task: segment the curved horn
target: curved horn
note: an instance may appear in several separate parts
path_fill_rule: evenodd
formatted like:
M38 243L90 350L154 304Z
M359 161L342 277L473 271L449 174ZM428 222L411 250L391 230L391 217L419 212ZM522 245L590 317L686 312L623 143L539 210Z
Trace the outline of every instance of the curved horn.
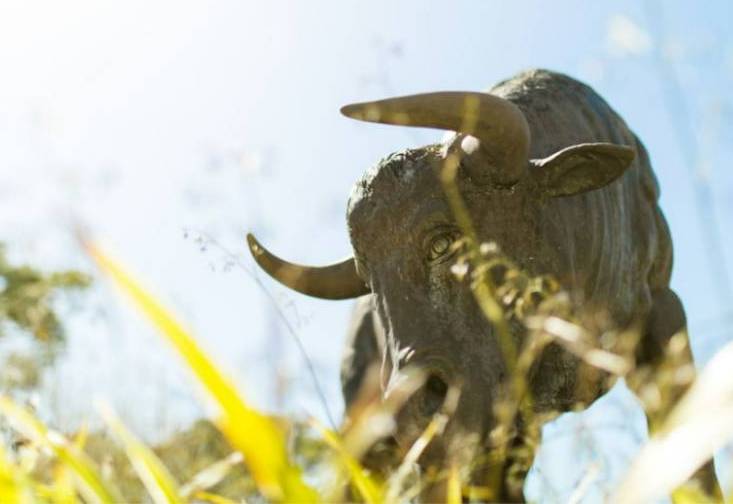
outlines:
M303 294L324 299L338 300L358 297L370 293L369 289L357 274L354 259L350 258L338 263L322 267L313 267L294 264L283 260L271 253L260 244L252 234L247 234L247 240L250 251L256 263L273 278L288 287Z
M502 166L501 173L495 173L498 182L508 184L516 182L524 172L528 160L530 140L530 130L524 114L515 104L503 98L486 93L476 92L436 92L392 98L378 101L353 104L342 107L341 113L351 118L364 121L398 125L436 128L459 132L470 135L479 140L481 145L463 145L469 155L479 149L493 161L493 165Z

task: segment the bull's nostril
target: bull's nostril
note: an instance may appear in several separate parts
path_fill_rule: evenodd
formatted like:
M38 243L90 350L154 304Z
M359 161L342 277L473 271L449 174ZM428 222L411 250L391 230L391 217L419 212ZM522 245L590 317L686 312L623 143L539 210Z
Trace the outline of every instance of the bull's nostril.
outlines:
M423 402L422 406L426 414L431 415L435 413L439 410L443 403L448 390L448 386L445 381L435 374L431 374L425 382L422 400Z

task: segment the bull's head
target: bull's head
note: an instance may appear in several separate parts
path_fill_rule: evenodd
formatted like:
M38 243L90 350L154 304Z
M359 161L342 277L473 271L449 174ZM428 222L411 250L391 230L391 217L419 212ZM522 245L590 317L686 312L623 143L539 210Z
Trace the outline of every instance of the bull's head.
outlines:
M399 444L409 445L442 403L449 384L462 383L461 399L443 439L451 439L451 433L470 433L482 439L491 427L491 405L506 368L490 326L478 308L469 286L450 272L458 251L451 245L461 236L439 177L447 156L460 158L456 181L480 241L496 241L507 255L532 273L555 273L564 260L558 243L547 242L542 228L548 201L598 189L617 179L635 158L632 148L605 143L572 144L543 159L530 159L530 129L522 111L511 101L487 93L437 92L345 106L341 113L359 120L400 125L437 128L455 132L441 143L392 154L370 169L354 187L348 205L347 218L355 257L326 267L309 267L289 263L274 256L249 236L249 245L258 264L273 277L298 292L325 299L347 299L373 293L377 315L386 335L385 353L394 378L407 355L410 363L426 369L429 377L423 388L400 415L397 436ZM543 376L540 386L550 407L572 403L573 377L565 376L563 366L553 365L553 377ZM447 445L434 442L433 457L441 457Z

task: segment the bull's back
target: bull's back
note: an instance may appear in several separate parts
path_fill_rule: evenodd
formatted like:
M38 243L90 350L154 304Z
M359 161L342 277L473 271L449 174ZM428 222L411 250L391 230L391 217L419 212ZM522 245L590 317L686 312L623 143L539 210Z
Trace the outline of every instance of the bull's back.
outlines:
M636 151L636 158L621 179L601 189L575 196L551 199L546 202L540 224L544 239L556 253L555 274L570 288L580 289L586 301L609 310L618 323L625 323L635 316L650 309L652 291L668 286L672 263L672 248L668 227L658 206L659 188L644 146L615 111L590 87L568 76L542 70L531 70L497 85L491 92L511 100L521 108L528 120L532 136L530 157L542 158L571 145L589 142L607 142L632 146Z

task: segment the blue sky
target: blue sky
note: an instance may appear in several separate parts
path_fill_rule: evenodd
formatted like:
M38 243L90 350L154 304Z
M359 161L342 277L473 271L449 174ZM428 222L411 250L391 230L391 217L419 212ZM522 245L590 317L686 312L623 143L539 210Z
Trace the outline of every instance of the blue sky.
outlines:
M89 267L70 235L71 224L80 221L181 315L257 404L303 414L324 415L291 337L257 283L239 267L231 268L219 245L241 258L245 269L252 270L243 239L249 229L280 255L302 262L326 263L350 253L344 217L349 187L366 168L391 151L436 140L441 133L355 123L337 114L341 104L386 96L443 89L481 90L523 69L537 66L565 72L594 85L646 143L662 188L662 204L675 242L674 286L688 309L694 351L702 363L732 335L733 319L721 262L733 269L733 241L729 222L733 212L733 176L726 163L733 146L730 91L733 75L732 3L663 2L419 1L325 2L186 1L124 2L6 0L0 8L0 239L9 241L11 257L53 267ZM189 380L170 353L103 282L78 307L62 306L69 314L70 341L67 360L52 372L44 391L51 412L69 426L88 413L91 396L109 397L140 431L172 428L201 413ZM312 356L335 415L339 415L338 359L350 304L310 300L261 278ZM621 434L614 450L605 445L584 455L576 445L553 449L567 460L565 485L554 475L558 488L570 488L573 471L595 461L602 467L591 501L620 473L638 445L635 435ZM571 416L550 427L564 432L615 418L637 433L641 421L622 390L581 419ZM712 222L721 241L717 249L705 238ZM290 385L286 396L274 401L277 380ZM536 494L551 495L541 477L536 475ZM696 200L695 180L704 180ZM601 426L596 437L608 436Z

